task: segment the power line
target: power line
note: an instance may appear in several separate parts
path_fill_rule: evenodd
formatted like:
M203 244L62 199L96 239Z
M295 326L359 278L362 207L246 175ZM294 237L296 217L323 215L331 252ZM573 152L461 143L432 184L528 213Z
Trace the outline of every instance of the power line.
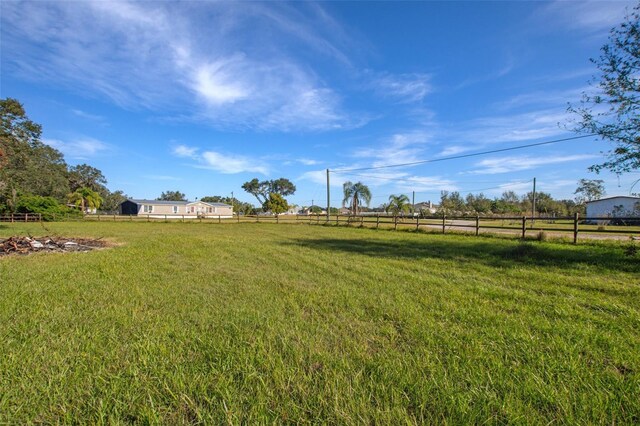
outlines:
M596 134L588 134L579 136L529 144L512 147L480 152L440 158L424 160L406 163L394 164L380 166L370 167L331 170L329 171L336 173L352 171L360 171L399 167L416 165L421 164L438 162L484 155L489 154L509 151L527 148L558 143L560 142L571 141L588 137L596 136Z

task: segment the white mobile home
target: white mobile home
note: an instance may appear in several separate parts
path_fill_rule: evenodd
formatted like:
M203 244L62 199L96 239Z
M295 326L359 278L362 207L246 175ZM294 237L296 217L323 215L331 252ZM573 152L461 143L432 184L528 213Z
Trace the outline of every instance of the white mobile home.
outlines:
M168 201L135 199L129 199L120 204L120 214L125 215L130 215L147 216L153 218L183 218L216 217L229 218L233 216L233 206L222 203L210 203L199 201Z

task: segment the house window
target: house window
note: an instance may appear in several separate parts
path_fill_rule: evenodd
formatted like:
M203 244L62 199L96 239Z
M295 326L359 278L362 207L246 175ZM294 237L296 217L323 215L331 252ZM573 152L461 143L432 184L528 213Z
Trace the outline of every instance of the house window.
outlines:
M211 213L212 213L212 208L210 207L208 207L208 212Z
M143 212L146 213L152 213L153 211L153 205L143 205Z
M178 206L175 206L174 204L173 209L173 213L176 214L178 213Z

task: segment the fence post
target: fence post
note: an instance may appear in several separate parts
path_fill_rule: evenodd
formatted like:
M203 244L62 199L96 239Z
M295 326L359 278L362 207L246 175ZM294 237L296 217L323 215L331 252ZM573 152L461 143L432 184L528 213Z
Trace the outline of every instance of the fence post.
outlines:
M376 216L376 229L379 229L379 225L380 217L379 212Z
M476 234L474 235L478 236L479 234L479 215L477 215L476 218Z
M398 219L397 215L394 215L394 231L398 230L397 229Z
M578 236L578 225L579 213L576 212L574 216L574 228L573 232L574 234L573 243L576 244L577 244Z
M276 223L279 224L279 214L276 214Z
M40 212L38 216L39 216L39 222L42 222L42 215Z
M446 215L444 214L443 213L442 226L442 232L444 235L445 231L446 219Z
M115 223L116 220L116 215L114 213L113 217Z
M522 219L522 239L525 239L526 233L526 216L523 216Z
M219 215L218 218L218 222L220 225L221 221L221 215Z
M337 215L336 213L336 225L339 225L339 214L340 216L339 212Z
M238 211L237 218L238 223L240 223L240 216Z
M418 216L416 216L416 231L419 231L419 221L420 217Z
M29 221L28 220L28 213L25 213L25 222Z

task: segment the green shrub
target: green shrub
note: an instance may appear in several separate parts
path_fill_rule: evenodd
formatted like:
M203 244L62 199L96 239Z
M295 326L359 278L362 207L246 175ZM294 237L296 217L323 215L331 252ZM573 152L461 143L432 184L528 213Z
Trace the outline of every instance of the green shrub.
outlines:
M19 198L16 208L16 212L18 213L41 214L43 220L50 221L63 218L69 216L78 216L82 213L76 209L72 209L60 203L53 197L46 197L35 195L26 195Z

